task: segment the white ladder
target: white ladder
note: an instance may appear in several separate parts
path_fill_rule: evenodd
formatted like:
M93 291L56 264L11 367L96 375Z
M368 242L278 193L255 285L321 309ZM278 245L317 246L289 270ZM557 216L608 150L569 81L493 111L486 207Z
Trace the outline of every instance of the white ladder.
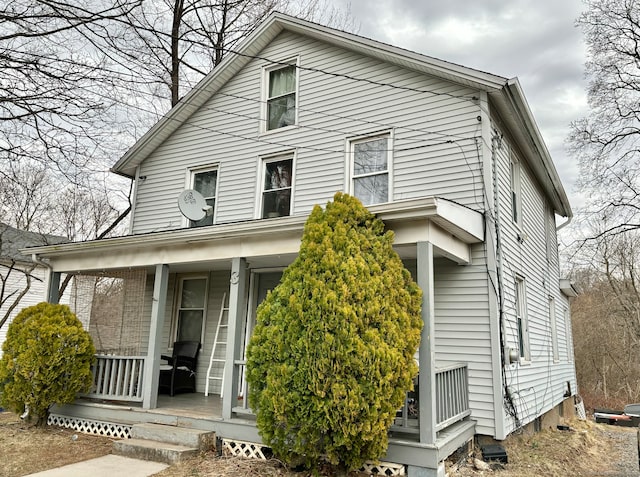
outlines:
M221 382L220 389L220 395L222 398L224 379L224 368L225 358L216 358L215 355L218 345L226 346L226 341L219 341L220 329L228 327L228 315L227 317L227 321L223 323L224 319L224 314L229 311L228 306L225 306L226 300L226 291L222 298L222 304L219 316L210 359L210 361L207 372L207 377L205 387L205 396L209 396L209 387L211 380L217 380ZM223 363L223 367L222 376L211 376L214 361L215 363Z

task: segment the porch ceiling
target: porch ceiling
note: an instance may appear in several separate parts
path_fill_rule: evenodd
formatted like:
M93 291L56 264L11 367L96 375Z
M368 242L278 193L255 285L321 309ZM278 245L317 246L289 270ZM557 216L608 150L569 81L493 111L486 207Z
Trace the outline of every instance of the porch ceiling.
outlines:
M253 268L264 268L287 265L298 254L303 228L308 216L292 216L218 225L210 227L177 230L23 249L21 252L36 259L46 259L55 272L97 271L120 268L151 268L157 264L168 264L173 271L229 269L232 257L245 257ZM395 245L402 258L413 258L415 254L415 242L428 241L433 244L437 255L449 258L461 264L470 262L469 244L484 241L482 214L443 199L435 198L425 198L395 202L371 207L371 211L384 221L395 233Z

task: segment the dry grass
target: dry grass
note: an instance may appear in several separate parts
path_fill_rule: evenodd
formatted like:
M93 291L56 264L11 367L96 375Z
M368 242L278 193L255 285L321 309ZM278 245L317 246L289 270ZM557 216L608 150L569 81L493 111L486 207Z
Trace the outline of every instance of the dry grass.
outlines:
M631 433L635 439L636 429L610 426L592 423L591 421L570 421L571 431L562 431L555 429L547 429L532 435L525 434L512 436L502 443L507 452L509 463L505 465L493 464L491 470L482 471L474 468L472 457L460 464L457 468L450 469L450 477L469 477L483 475L491 475L497 477L537 477L596 476L611 475L617 461L624 460L629 463L631 468L638 470L637 456L631 463L628 455L620 455L620 450L616 445L616 434ZM474 457L481 457L480 451L476 449Z
M77 462L109 454L112 449L112 440L108 438L87 435L68 430L55 427L37 428L21 421L15 414L7 412L0 412L0 468L0 477L18 477L60 466Z
M472 458L448 469L450 477L474 477L478 476L513 477L591 476L614 475L637 475L637 455L621 455L620 438L626 436L635 438L636 429L612 427L589 422L571 421L572 431L546 430L534 435L519 435L502 442L507 451L510 463L500 468L482 471L474 469ZM0 413L0 477L16 477L108 454L112 451L112 439L86 435L55 427L35 428L20 421L13 413ZM156 477L306 477L310 472L294 472L287 469L274 459L268 462L227 457L218 457L210 452L172 466L157 474ZM614 463L622 459L627 460L634 474L611 474ZM329 469L321 469L320 476L332 476Z

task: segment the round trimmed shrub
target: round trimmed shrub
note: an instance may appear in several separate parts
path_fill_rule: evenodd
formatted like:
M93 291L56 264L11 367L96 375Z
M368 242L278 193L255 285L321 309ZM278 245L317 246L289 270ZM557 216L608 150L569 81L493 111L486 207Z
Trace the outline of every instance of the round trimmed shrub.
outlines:
M299 256L285 271L280 283L258 307L256 326L247 350L247 377L250 391L249 403L257 414L257 424L262 437L278 457L291 465L316 466L322 457L342 470L359 468L364 461L379 459L387 450L389 429L417 373L414 355L419 344L422 325L421 314L421 291L392 248L393 234L353 196L337 193L324 210L316 205L305 225Z
M28 419L40 425L46 424L49 409L54 404L72 403L77 393L89 391L93 382L90 367L94 358L95 350L89 333L84 330L81 323L66 305L42 303L22 310L8 327L6 339L3 345L3 354L0 360L0 403L18 414L28 409Z

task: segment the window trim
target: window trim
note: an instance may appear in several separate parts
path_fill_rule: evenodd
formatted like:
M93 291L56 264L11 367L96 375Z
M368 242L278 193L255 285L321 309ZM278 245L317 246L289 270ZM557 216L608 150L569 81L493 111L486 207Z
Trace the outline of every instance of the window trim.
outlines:
M523 219L522 200L522 190L521 183L522 169L521 164L517 157L512 154L510 161L510 188L511 218L512 222L519 228L522 228Z
M206 330L206 326L210 288L209 274L204 274L180 274L176 276L175 296L171 326L169 349L173 349L173 344L177 339L179 313L182 308L181 303L183 286L184 280L205 279L205 290L203 308L203 313L201 331L200 346L203 347Z
M378 203L368 204L363 205L370 206L393 202L394 191L393 190L393 168L394 164L393 160L394 134L394 129L379 131L364 135L347 138L345 146L346 156L346 175L347 193L355 197L355 178L384 174L381 171L374 174L367 174L356 176L354 171L355 165L355 145L361 143L386 137L388 146L387 155L387 167L386 172L388 180L388 194L387 201Z
M567 362L573 362L573 341L570 311L569 307L564 307L563 311L564 316L566 351Z
M549 296L549 322L551 337L552 354L552 358L554 363L558 363L560 360L558 340L556 308L556 301L553 296Z
M212 218L212 226L217 223L217 218L218 202L220 178L220 163L216 162L187 168L185 178L185 189L194 189L195 185L195 176L198 174L215 170L216 172L216 193L214 199L215 203ZM190 228L198 228L191 226L191 220L185 217L183 217L182 223L183 227Z
M514 281L514 308L516 331L516 340L518 345L519 355L519 362L522 364L527 364L531 362L530 338L530 334L527 311L526 279L518 274Z
M278 61L273 61L277 64L270 64L262 67L261 78L261 96L260 121L259 134L272 134L278 131L287 130L298 126L299 118L299 83L300 69L299 67L300 59L299 55ZM273 129L269 129L268 124L269 120L268 115L269 85L270 73L277 70L285 68L290 66L295 66L295 102L294 123L289 125Z
M297 155L295 150L290 150L264 156L260 156L258 159L258 170L259 168L255 208L254 217L257 219L268 219L262 216L264 191L264 186L266 167L268 163L276 162L284 160L291 160L292 164L291 168L292 172L291 174L290 199L289 216L293 215L294 206L295 190L296 164L296 157ZM285 216L277 216L280 217L287 217Z

